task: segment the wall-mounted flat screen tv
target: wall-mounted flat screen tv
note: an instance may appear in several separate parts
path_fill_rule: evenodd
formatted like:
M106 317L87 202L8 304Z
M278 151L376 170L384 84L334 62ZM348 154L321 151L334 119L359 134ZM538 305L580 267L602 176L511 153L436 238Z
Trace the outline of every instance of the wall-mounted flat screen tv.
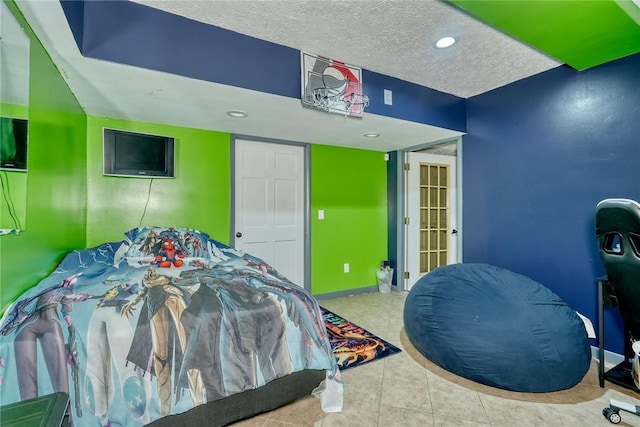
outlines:
M28 134L28 121L24 119L0 117L0 169L12 171L27 171L27 156Z
M153 135L103 128L103 175L144 178L175 178L174 155L175 140L171 137Z

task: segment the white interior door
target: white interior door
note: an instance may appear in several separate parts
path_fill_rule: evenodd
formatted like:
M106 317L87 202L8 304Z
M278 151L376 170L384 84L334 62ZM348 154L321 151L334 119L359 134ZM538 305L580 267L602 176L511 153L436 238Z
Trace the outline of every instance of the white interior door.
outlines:
M262 259L294 283L305 288L304 255L304 147L236 139L235 144L235 234L234 247Z
M406 225L406 269L409 277L405 277L405 289L409 291L419 278L437 267L458 262L457 255L457 243L458 233L456 229L457 213L456 156L410 152L407 156L408 170L406 174Z

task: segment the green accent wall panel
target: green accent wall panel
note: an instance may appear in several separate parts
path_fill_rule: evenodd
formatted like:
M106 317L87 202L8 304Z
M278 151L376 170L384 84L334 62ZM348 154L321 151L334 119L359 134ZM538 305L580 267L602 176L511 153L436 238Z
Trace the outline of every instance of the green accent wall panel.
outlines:
M382 152L319 145L311 145L310 207L311 211L311 288L313 294L322 294L366 287L376 285L376 273L381 261L387 257L387 222L386 163ZM324 210L324 220L318 219L318 210ZM344 272L344 263L349 263L349 273Z
M24 119L28 118L29 109L28 106L19 105L4 103L0 103L0 115L4 117L24 118Z
M480 20L578 70L582 70L633 54L640 51L640 13L638 7L629 0L574 0L570 1L556 0L509 0L448 0L453 4Z
M87 245L91 247L104 242L123 240L125 232L139 226L169 226L194 228L205 232L218 241L228 244L230 232L230 135L226 133L98 117L88 117L87 155L88 207ZM175 138L176 179L159 178L135 178L104 176L102 161L102 135L104 127L156 135L170 136Z
M30 39L30 72L28 117L29 125L28 169L26 187L26 214L25 231L19 234L0 236L0 309L4 307L19 295L51 272L66 253L85 245L86 212L86 116L56 67L43 47L13 3L5 2L24 28Z

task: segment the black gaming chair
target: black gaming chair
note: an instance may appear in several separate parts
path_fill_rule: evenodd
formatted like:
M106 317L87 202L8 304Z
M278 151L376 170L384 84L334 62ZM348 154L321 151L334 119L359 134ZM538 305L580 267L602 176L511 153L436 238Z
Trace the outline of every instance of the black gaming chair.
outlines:
M598 203L596 209L595 224L600 256L601 260L606 272L608 281L611 285L618 308L624 320L626 329L632 340L640 340L640 204L632 200L626 199L605 199Z
M632 377L630 359L634 356L631 346L632 342L640 340L640 204L630 199L605 199L598 203L596 209L595 222L600 258L605 269L609 286L609 298L617 306L624 320L625 336L624 361L604 375L602 344L600 351L600 385L603 386L605 377L616 384L637 390ZM640 407L629 403L611 399L609 406L603 409L603 414L611 423L618 424L621 420L620 411L625 411L640 416Z

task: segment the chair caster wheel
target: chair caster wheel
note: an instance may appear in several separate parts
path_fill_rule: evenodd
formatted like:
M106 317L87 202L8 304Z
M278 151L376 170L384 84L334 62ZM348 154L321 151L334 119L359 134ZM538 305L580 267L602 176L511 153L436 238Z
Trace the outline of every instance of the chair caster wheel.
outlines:
M609 407L605 407L602 412L605 417L613 424L617 424L621 422L621 417L618 412Z

